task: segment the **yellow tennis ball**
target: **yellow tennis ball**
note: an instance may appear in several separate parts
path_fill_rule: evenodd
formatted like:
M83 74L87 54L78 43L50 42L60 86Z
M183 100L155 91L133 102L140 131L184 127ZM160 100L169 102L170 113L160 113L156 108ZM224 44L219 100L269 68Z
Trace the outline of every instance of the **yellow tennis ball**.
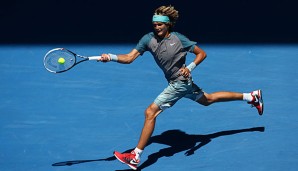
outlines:
M65 59L61 57L61 58L58 59L58 63L60 64L64 64L65 63Z

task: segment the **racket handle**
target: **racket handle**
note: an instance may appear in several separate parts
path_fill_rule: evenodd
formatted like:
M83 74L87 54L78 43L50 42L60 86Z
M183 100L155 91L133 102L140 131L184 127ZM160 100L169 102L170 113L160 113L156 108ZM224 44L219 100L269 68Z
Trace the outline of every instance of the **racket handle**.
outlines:
M90 60L97 60L101 58L101 56L92 56L87 58Z

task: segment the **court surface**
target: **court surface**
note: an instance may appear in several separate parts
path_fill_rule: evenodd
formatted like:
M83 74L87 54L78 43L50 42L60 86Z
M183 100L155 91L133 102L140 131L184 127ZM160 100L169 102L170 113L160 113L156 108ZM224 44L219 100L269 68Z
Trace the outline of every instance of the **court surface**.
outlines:
M1 81L0 110L0 171L60 171L129 170L128 166L120 163L113 156L113 150L124 152L135 147L139 138L144 118L144 110L167 85L162 73L155 63L151 55L147 52L130 65L123 65L115 63L101 63L93 61L82 63L71 70L61 74L53 74L46 71L43 66L43 56L48 50L58 47L65 47L83 55L98 55L102 53L127 53L136 45L69 45L54 44L50 45L4 45L0 46L0 77ZM298 75L297 65L298 61L298 45L264 45L244 44L240 45L202 44L201 47L207 52L208 56L204 62L193 72L194 81L207 92L225 91L248 92L257 89L262 89L265 105L264 116L258 116L256 109L241 101L215 104L208 107L201 106L187 99L180 100L174 107L167 110L158 117L155 131L151 140L144 152L141 159L140 170L168 171L195 170L214 171L223 170L264 171L282 170L293 171L298 169L298 138L297 134L298 122L297 105L298 97L297 93ZM194 56L188 55L188 64Z

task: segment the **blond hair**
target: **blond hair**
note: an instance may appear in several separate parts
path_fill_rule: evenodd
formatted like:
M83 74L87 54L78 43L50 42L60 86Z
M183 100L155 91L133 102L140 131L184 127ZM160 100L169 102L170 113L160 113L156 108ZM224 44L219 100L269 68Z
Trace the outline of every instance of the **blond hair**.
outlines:
M170 20L170 26L171 28L175 25L177 20L179 16L178 12L173 6L169 5L170 6L161 6L155 10L154 14L157 15L159 15L168 16Z

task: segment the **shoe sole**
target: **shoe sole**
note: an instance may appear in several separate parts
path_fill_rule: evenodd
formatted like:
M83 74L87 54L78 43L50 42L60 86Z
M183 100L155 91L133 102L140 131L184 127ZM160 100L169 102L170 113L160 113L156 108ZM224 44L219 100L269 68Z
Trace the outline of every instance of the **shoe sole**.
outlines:
M137 170L137 168L131 165L129 164L131 163L128 163L124 161L123 161L119 158L117 156L114 151L114 155L121 163L126 164L132 169L135 170Z
M259 103L261 108L261 112L259 112L259 115L262 115L264 110L264 104L263 99L262 92L260 89L258 93L259 93L260 100L259 98Z

